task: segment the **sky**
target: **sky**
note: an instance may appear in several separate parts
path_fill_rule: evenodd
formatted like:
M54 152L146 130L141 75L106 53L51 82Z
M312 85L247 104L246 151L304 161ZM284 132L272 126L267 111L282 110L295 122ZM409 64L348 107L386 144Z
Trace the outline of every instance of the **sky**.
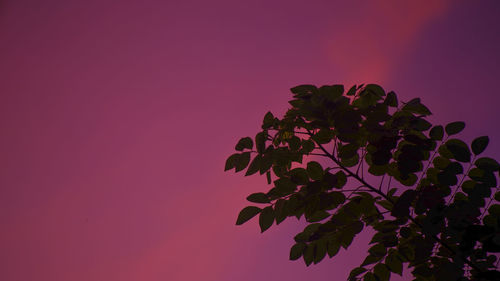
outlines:
M304 225L291 219L261 234L256 220L235 227L237 213L247 205L245 198L248 194L269 189L262 177L223 172L225 159L232 153L238 138L257 134L263 115L270 110L278 116L286 111L291 87L301 84L333 84L378 83L404 100L420 97L433 113L431 121L442 124L462 119L467 125L462 138L471 141L475 136L490 135L490 146L485 153L498 159L500 154L497 108L500 101L497 86L500 69L499 2L493 0L471 1L375 1L220 1L136 1L0 0L0 279L7 281L109 281L282 280L345 280L350 269L360 264L366 255L366 235L361 235L348 251L309 267L301 261L288 261L293 237Z

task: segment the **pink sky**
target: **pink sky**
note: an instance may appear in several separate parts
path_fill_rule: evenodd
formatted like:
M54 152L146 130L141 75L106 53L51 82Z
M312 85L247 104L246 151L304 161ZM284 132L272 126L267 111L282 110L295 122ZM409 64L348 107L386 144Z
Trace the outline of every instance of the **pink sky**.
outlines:
M223 172L224 161L240 137L255 135L264 114L269 110L279 114L286 110L290 87L303 83L326 84L379 83L405 100L419 96L434 114L431 120L444 123L459 120L467 121L465 139L488 134L491 140L488 152L492 157L500 157L497 105L500 101L496 86L500 71L500 26L497 22L500 6L496 1L416 1L331 1L62 1L0 0L0 220L0 279L6 281L183 280L251 281L256 280L344 280L350 268L358 265L366 254L363 237L346 253L306 269L302 261L288 261L289 248L302 225L292 220L261 234L255 220L237 228L235 220L249 193L267 189L264 179Z

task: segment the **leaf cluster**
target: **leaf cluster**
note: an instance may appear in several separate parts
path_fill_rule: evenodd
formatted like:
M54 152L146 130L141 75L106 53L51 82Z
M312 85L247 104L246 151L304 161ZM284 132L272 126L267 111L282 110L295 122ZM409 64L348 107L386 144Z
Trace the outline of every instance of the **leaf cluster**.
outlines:
M266 176L270 189L266 192L250 194L246 200L259 205L246 207L239 213L236 224L240 225L257 216L262 232L290 217L304 218L308 225L294 237L295 242L290 251L290 260L303 259L306 265L319 262L327 256L334 257L341 248L348 249L358 233L370 227L375 230L365 259L361 265L350 272L349 280L388 280L393 273L401 275L405 264L417 280L500 280L496 253L500 252L500 194L497 183L500 165L494 159L480 156L489 144L487 135L474 139L470 145L455 136L465 128L465 123L460 121L450 123L444 126L431 124L426 118L432 112L417 98L401 103L394 92L387 93L378 84L352 86L348 91L341 85L326 85L319 88L313 85L302 85L292 88L293 98L289 103L291 107L281 119L268 112L264 117L261 128L254 138L243 137L234 148L237 152L226 159L225 170L245 171L246 176L258 173Z

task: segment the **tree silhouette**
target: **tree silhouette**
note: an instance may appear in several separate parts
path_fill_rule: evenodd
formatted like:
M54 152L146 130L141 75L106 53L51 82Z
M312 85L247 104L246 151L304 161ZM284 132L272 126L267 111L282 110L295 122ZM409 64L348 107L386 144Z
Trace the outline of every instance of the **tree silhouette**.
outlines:
M265 115L261 130L253 139L249 137L242 138L235 147L238 152L230 156L225 163L225 170L246 171L245 176L256 174L266 175L267 181L273 187L266 193L253 193L246 200L263 205L245 207L239 214L236 224L240 225L258 215L262 233L275 223L279 224L289 217L304 218L309 225L294 237L296 244L291 247L290 260L302 258L307 266L318 263L326 256L334 257L341 247L347 250L356 235L368 227L374 230L366 258L361 265L351 271L348 280L389 280L392 272L401 275L405 264L417 280L500 280L496 253L500 252L500 192L496 192L500 165L493 158L479 157L490 141L486 136L475 138L470 146L454 136L465 128L465 122L452 122L445 126L433 125L424 118L432 113L418 98L400 104L394 92L386 93L378 84L352 86L346 93L342 85L323 86L303 85L292 88L293 98L290 102L291 107L281 120L269 112Z

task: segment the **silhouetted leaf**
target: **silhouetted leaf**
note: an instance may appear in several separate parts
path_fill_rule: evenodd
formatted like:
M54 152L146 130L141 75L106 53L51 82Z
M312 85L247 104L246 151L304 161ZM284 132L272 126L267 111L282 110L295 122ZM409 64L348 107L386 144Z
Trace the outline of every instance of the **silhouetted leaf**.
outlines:
M396 202L392 210L391 214L392 216L400 218L401 217L405 217L409 215L409 208L411 204L415 199L417 195L417 192L413 190L406 190L399 198Z
M267 133L265 132L258 132L255 138L256 146L256 148L259 154L260 153L264 153L265 148L265 144Z
M357 267L352 270L351 271L348 278L350 280L367 271L365 268L361 267Z
M267 195L263 193L254 193L250 195L249 195L246 199L251 202L258 203L269 203L270 201Z
M235 166L235 171L238 172L246 168L249 163L250 159L250 152L243 152L245 153L241 153L237 158Z
M488 136L482 136L473 140L473 141L471 145L472 151L475 155L477 155L483 152L486 148L489 142L489 140Z
M384 102L384 104L385 104L392 107L397 107L398 105L397 97L395 93L391 91L391 92L388 93Z
M308 175L306 170L303 168L295 168L290 171L290 178L294 183L301 184L307 184L309 181Z
M306 244L304 243L298 243L294 245L293 245L290 251L290 260L295 260L299 259L302 255L303 254L305 247L306 249Z
M261 160L262 159L261 155L257 155L252 161L246 173L245 172L245 176L248 176L254 174L258 172L260 168Z
M253 206L248 206L243 209L240 212L237 219L236 225L240 225L244 223L252 218L261 212L261 209L257 207Z
M244 137L246 138L241 138L237 144L236 143L235 150L241 151L245 149L245 148L250 149L254 148L253 147L253 140L249 137Z
M271 128L274 122L274 117L272 113L271 112L267 112L263 120L262 129L266 129Z
M428 108L426 106L421 103L420 98L416 98L411 100L403 106L402 110L417 114L420 114L425 116L430 115L432 114Z
M320 180L323 176L323 169L319 163L315 161L311 161L307 163L307 172L310 178L314 180Z
M474 163L477 167L483 170L488 171L498 171L500 168L500 166L498 162L494 159L486 157L482 157L482 158L477 159Z
M447 134L451 136L452 135L458 134L460 132L465 128L465 123L461 121L456 121L458 122L453 122L446 125L445 130Z
M452 153L454 158L459 161L462 162L470 162L471 158L471 154L468 147L463 141L456 139L451 139L446 142L446 148Z
M439 125L437 126L435 126L430 130L429 135L431 139L436 140L442 140L444 133L443 126Z
M272 207L270 206L263 208L259 218L259 225L261 229L261 232L263 232L269 228L273 223L274 219L274 212Z
M402 262L395 254L391 254L391 252L387 257L386 256L385 263L391 272L393 272L402 276L403 267Z
M229 170L235 167L240 155L239 153L234 153L236 154L233 154L229 157L228 158L225 163L225 171Z
M312 244L307 245L303 255L303 258L306 264L306 266L308 266L313 262L315 250L315 244L311 243Z
M385 264L380 263L374 266L374 273L377 278L381 281L388 281L390 277L390 272Z
M375 275L373 273L369 272L368 272L364 275L363 280L364 281L378 281L375 277Z

